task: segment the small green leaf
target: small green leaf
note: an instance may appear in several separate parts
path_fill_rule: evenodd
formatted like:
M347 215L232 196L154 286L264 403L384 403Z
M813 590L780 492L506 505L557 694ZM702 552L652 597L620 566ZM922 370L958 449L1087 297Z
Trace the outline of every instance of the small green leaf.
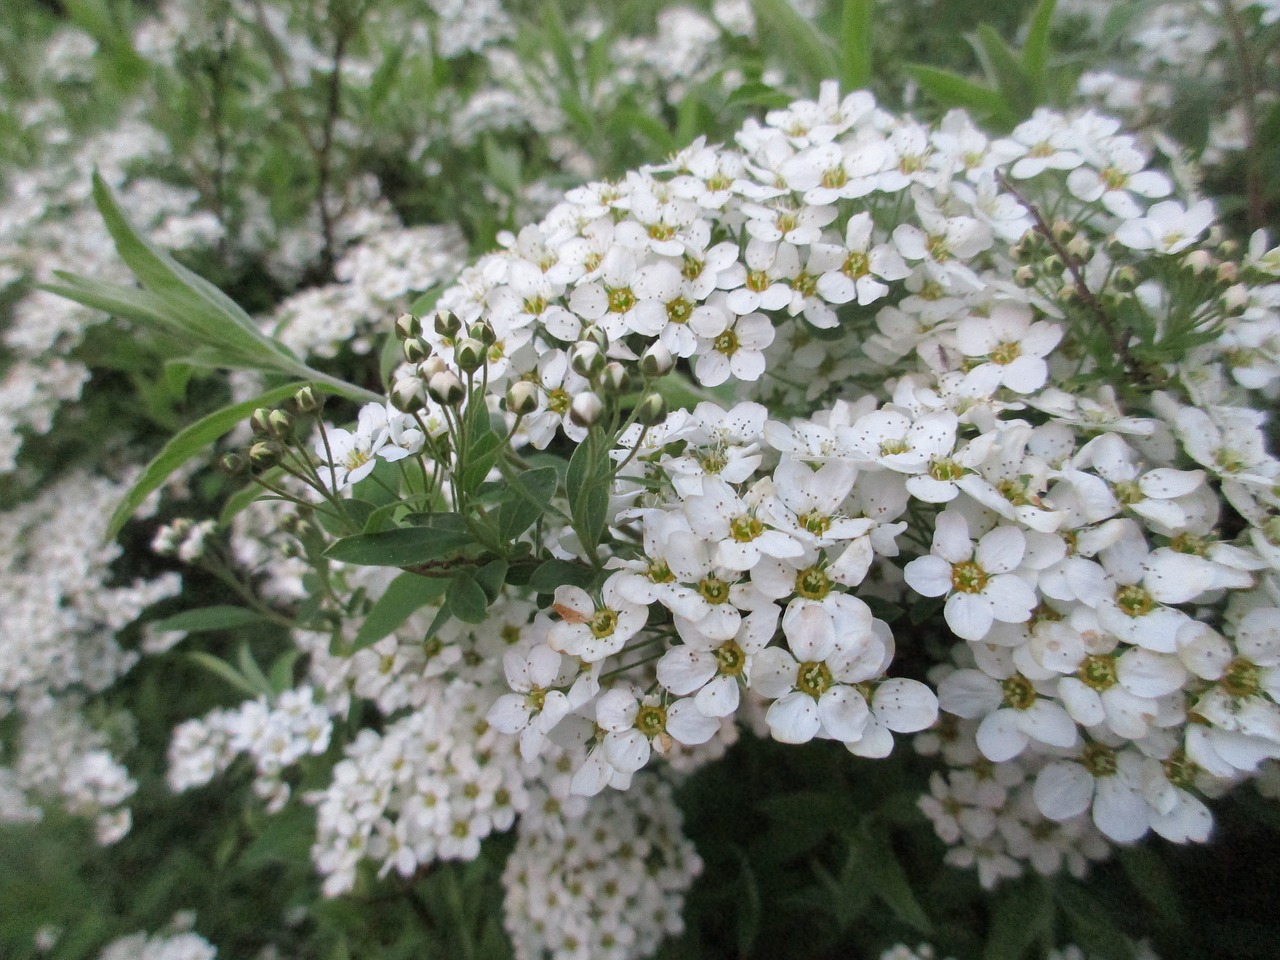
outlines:
M475 624L482 623L488 616L489 599L484 589L468 571L460 571L449 581L448 592L449 607L455 617L467 623Z
M960 107L992 118L1006 127L1012 127L1016 121L1013 111L1000 92L980 85L956 73L922 64L909 64L905 69L919 84L922 90L945 107Z
M558 586L565 585L573 585L588 589L594 586L596 575L593 570L582 565L558 559L550 559L541 564L530 576L528 585L535 593L546 594L553 594Z
M187 658L220 677L245 694L255 697L259 695L260 691L229 664L222 660L209 654L201 652L187 653Z
M857 844L865 864L867 881L872 887L877 896L904 922L923 934L931 934L933 925L912 889L908 878L891 846L887 835L878 832L868 834L858 840Z
M248 644L246 643L240 646L238 652L238 661L240 672L254 687L259 695L270 696L274 691L271 683L254 658Z
M1003 885L1000 889L993 908L991 921L982 960L1021 960L1033 942L1047 929L1051 932L1055 913L1046 883L1040 877L1030 877Z
M584 547L593 555L600 541L607 518L611 469L603 433L597 427L593 427L571 456L566 477L566 490L571 507L573 527Z
M1167 865L1161 856L1148 845L1117 847L1116 855L1127 877L1142 898L1154 908L1165 923L1175 927L1181 925L1183 914L1180 898Z
M106 534L107 541L113 540L149 494L160 487L173 472L251 415L256 407L273 405L293 395L299 385L295 383L274 388L250 400L223 408L203 418L175 435L147 467L113 513Z
M502 439L490 429L479 435L468 448L464 462L465 466L459 479L460 486L469 496L476 493L495 464L503 446Z
M359 565L405 567L451 556L474 544L474 537L464 528L460 530L441 522L439 514L430 526L405 527L368 534L360 534L338 540L325 551L325 556L332 560Z
M300 649L292 649L281 654L272 665L269 676L271 688L274 693L278 694L292 687L294 682L293 675L293 667L302 654Z
M503 586L508 568L508 564L506 560L499 558L489 562L475 573L475 580L483 589L489 603L496 601Z
M814 25L804 18L788 0L752 0L752 6L761 23L762 35L769 35L778 47L790 51L788 62L816 87L821 81L840 76L840 65L829 41Z
M407 572L399 575L390 583L384 593L372 606L361 625L351 647L351 652L370 646L387 636L404 624L421 607L436 602L443 594L448 581L441 578L430 578Z
M1026 39L1022 51L1022 66L1038 91L1043 92L1045 76L1051 47L1051 28L1057 0L1040 0L1032 14Z
M1133 960L1133 950L1113 916L1106 906L1078 883L1059 877L1053 888L1054 896L1069 922L1073 937L1088 956L1106 960Z
M148 625L151 630L166 632L180 631L190 633L236 629L242 626L271 624L271 621L259 613L246 608L228 605L217 605L189 610L152 622Z
M977 43L993 80L1001 91L1005 101L1021 116L1029 115L1037 104L1039 95L1016 53L990 24L979 24L976 34Z
M849 92L869 86L872 74L873 36L872 29L874 0L844 0L842 15L842 66L841 77L843 89Z
M547 511L558 485L558 476L555 468L547 466L510 477L508 481L508 490L499 507L498 522L499 537L505 543L511 543Z
M729 94L726 102L728 106L757 106L773 109L785 107L793 101L794 97L787 93L767 84L759 82L750 82L737 87Z

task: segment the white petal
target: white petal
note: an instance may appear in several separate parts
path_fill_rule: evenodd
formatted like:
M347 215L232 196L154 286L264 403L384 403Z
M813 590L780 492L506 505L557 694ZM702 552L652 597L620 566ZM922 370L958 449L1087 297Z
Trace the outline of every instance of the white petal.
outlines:
M766 720L775 739L784 743L805 743L812 739L821 727L816 700L806 694L795 691L774 702L766 713Z
M856 741L861 737L870 714L866 701L860 693L851 687L842 685L836 685L824 692L818 701L818 713L825 732L835 739L847 743Z
M1127 785L1117 776L1098 777L1092 817L1096 826L1107 836L1119 843L1131 843L1141 838L1147 832L1149 825L1149 810L1142 796Z
M1078 740L1078 727L1062 706L1047 699L1038 699L1027 709L1019 712L1019 727L1024 733L1042 743L1063 748L1071 748Z
M720 730L719 718L704 715L692 699L682 699L672 704L667 710L666 731L678 742L688 745L695 745L705 743Z
M1037 807L1050 820L1064 821L1083 813L1088 808L1093 796L1094 780L1081 765L1073 762L1060 761L1049 764L1037 776L1032 794Z
M1025 748L1029 739L1019 728L1017 711L1002 708L987 716L979 725L976 735L976 741L979 749L986 758L997 763L1003 762L1019 755Z
M930 688L921 682L909 679L897 678L885 681L877 689L873 697L873 705L876 718L890 730L901 733L911 733L926 729L936 721L938 709L938 699Z

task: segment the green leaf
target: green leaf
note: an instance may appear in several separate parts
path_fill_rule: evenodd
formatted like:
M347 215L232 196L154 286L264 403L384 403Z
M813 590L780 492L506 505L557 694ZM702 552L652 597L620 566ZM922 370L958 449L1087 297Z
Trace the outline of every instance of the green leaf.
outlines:
M897 858L886 834L878 832L866 834L856 841L867 871L866 876L876 895L904 922L923 934L931 934L932 923L912 890L907 876Z
M449 608L454 616L467 623L476 624L482 623L488 616L489 599L484 589L468 571L460 571L449 581L448 592Z
M788 63L816 86L822 81L841 75L840 66L830 43L816 27L797 12L796 8L787 0L752 0L752 6L761 23L761 35L771 37L773 43L789 52Z
M769 109L773 109L785 107L793 101L794 97L787 93L767 84L759 82L750 82L737 87L731 92L726 101L728 106L760 106Z
M1021 960L1037 937L1047 930L1051 933L1055 914L1047 884L1038 876L1002 885L995 903L982 960Z
M474 439L467 450L459 482L462 489L469 495L475 495L488 474L495 464L503 446L502 438L491 430L487 430Z
M923 91L945 107L960 107L979 114L991 117L1007 127L1012 127L1016 121L1013 111L1000 92L980 85L953 72L921 64L909 64L904 68L917 82Z
M545 594L553 594L558 586L565 585L575 585L587 590L594 586L596 575L593 570L580 564L558 559L550 559L541 564L531 575L528 586L536 593Z
M179 631L191 633L234 629L245 626L270 624L272 622L261 614L250 609L228 605L216 605L188 610L148 623L149 628L156 631L169 632Z
M474 544L474 538L464 525L460 529L454 522L445 521L446 517L463 519L454 514L435 516L431 525L399 528L370 534L359 534L336 541L325 552L325 556L332 560L359 565L404 567L449 557Z
M223 679L242 692L254 697L258 696L260 692L253 684L234 669L231 665L220 659L209 654L201 652L193 652L186 655L188 659Z
M762 904L758 885L749 858L741 848L734 846L733 851L738 857L740 868L741 884L736 915L736 937L739 956L748 956L760 933Z
M1043 96L1045 75L1051 48L1051 28L1057 0L1040 0L1032 14L1027 35L1022 51L1022 67L1031 79L1037 91Z
M266 492L262 486L255 482L251 482L229 496L223 506L218 522L220 528L225 528L229 525L236 515L264 496ZM276 485L278 480L283 476L284 470L279 467L273 467L260 475L265 482Z
M1181 925L1183 913L1179 895L1171 877L1168 866L1160 855L1148 845L1117 847L1116 856L1129 880L1144 900L1154 908L1164 923L1175 927Z
M500 539L505 543L511 543L547 511L558 485L558 475L553 467L548 466L512 476L508 480L508 491L501 503L498 514L498 530Z
M981 53L985 54L984 61L1006 102L1021 116L1029 115L1037 104L1039 95L1016 53L990 25L985 23L978 26L976 36Z
M566 476L566 490L571 508L573 528L589 553L593 554L599 544L607 518L611 471L604 436L599 427L593 427L572 454Z
M297 392L298 384L294 383L274 388L250 400L223 408L203 418L175 435L150 463L113 513L106 534L106 541L113 540L149 494L160 487L173 472L251 415L257 407L274 405Z
M368 612L351 646L351 652L370 646L393 632L407 621L410 616L423 606L435 602L443 595L447 582L441 578L429 578L406 572L397 576Z
M872 28L874 0L844 0L842 15L842 60L841 81L844 90L851 91L869 86L872 74L873 39Z
M294 686L293 671L294 665L301 655L302 651L298 649L290 649L279 656L273 664L269 676L271 688L274 693L278 694Z
M1078 883L1060 878L1053 887L1055 898L1068 919L1074 940L1082 947L1086 955L1104 960L1133 960L1133 950L1111 913L1104 904Z
M403 61L405 49L403 45L396 45L385 51L381 61L371 77L368 92L370 110L376 111L383 103L394 86L401 65Z
M240 672L255 688L259 695L270 696L274 691L271 683L254 658L248 644L240 645L238 652L238 661Z
M489 603L495 602L505 581L508 565L506 560L499 558L491 561L476 572L474 576L476 581L483 589Z

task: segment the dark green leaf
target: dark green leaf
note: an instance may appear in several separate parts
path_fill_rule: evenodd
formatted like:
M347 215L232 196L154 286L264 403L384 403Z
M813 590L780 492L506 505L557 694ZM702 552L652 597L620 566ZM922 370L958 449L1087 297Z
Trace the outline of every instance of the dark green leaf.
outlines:
M261 614L246 608L227 605L217 605L189 610L149 623L149 628L159 632L180 631L189 633L232 629L250 625L263 625L272 622Z
M491 561L479 569L475 574L475 579L484 591L489 603L496 601L504 583L508 567L506 560L499 558Z
M1059 878L1053 889L1055 897L1069 922L1074 940L1082 947L1086 955L1104 960L1133 960L1133 950L1111 913L1104 904L1076 882Z
M430 578L407 572L399 575L393 580L365 617L351 647L353 652L371 645L395 631L415 612L423 606L437 601L443 594L447 581L441 578Z
M223 679L242 692L254 697L258 696L260 692L253 684L234 669L231 665L220 659L209 654L201 652L187 653L188 658Z
M536 593L553 594L556 588L562 585L575 585L589 590L594 584L597 575L591 568L578 564L558 559L550 559L541 564L530 577L529 585Z
M241 644L238 651L238 661L240 672L255 688L260 695L270 696L274 691L271 683L254 658L248 644Z
M553 467L543 467L508 478L508 490L499 508L498 521L499 538L505 543L511 543L546 512L558 486L558 475Z
M1144 900L1153 907L1167 925L1178 926L1182 921L1182 907L1178 893L1170 875L1169 869L1162 857L1148 845L1117 847L1116 855L1127 877Z
M1005 101L1021 116L1029 115L1037 104L1039 94L1016 53L1008 45L994 28L985 23L978 26L976 35L978 44L994 81L1002 93Z
M921 64L906 65L906 70L919 84L922 90L945 107L960 107L982 115L990 116L1006 126L1012 126L1016 117L1001 92L980 85L953 72Z
M465 530L454 529L441 522L434 522L429 526L405 527L376 533L355 535L335 542L325 552L325 556L334 560L359 565L406 567L451 556L474 544L474 537Z
M741 881L740 886L741 895L737 899L738 907L736 915L736 937L739 956L748 956L759 934L761 921L761 900L758 884L749 859L743 850L734 846L734 851L739 860Z
M789 51L788 63L815 86L822 81L840 76L840 66L829 41L814 25L804 18L788 0L752 0L752 6L761 23L762 35L768 35L778 47Z
M841 79L844 90L851 91L869 86L872 72L873 36L872 29L874 0L844 0L842 15L842 66Z
M1040 877L1031 877L1003 885L996 899L982 960L1022 960L1031 944L1048 928L1051 932L1054 916L1054 908L1045 882Z
M293 649L287 651L277 658L272 666L269 677L272 690L277 694L294 686L293 671L294 665L301 655L301 650Z
M467 623L478 624L484 621L488 614L489 599L484 589L468 571L460 571L449 581L448 590L449 607L455 617Z
M571 456L566 477L566 490L570 504L574 530L588 552L594 553L604 529L607 517L611 469L603 433L597 427L593 427Z
M147 497L164 483L173 472L251 415L256 407L273 405L293 395L299 386L295 383L274 388L250 400L223 408L203 418L174 436L147 467L114 512L107 529L106 538L112 540Z
M1029 29L1022 51L1022 67L1031 79L1037 90L1043 91L1045 74L1051 47L1051 27L1057 0L1040 0L1031 17Z
M479 435L467 450L462 473L459 479L462 488L468 495L474 495L479 489L485 478L494 466L503 446L502 439L490 429Z
M749 82L735 88L726 101L728 106L760 106L771 109L785 107L793 101L793 96L772 86L758 82Z
M869 833L857 841L860 852L866 867L866 876L875 893L902 921L921 933L928 934L932 932L932 924L912 889L907 876L898 860L887 835L881 832Z

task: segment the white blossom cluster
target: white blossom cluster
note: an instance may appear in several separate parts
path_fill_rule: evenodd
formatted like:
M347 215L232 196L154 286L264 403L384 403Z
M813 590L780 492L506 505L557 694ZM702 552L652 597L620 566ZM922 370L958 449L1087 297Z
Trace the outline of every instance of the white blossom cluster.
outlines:
M703 388L735 381L769 403L705 404L619 436L608 577L598 595L565 585L534 625L546 637L505 657L509 694L489 714L534 760L562 722L595 727L573 788L587 794L628 781L653 755L711 739L746 696L763 703L771 735L788 743L830 736L867 757L888 754L893 734L928 727L937 709L932 690L916 680L886 678L894 639L863 598L934 602L973 660L940 682L942 709L972 720L983 763L1027 757L1035 786L1006 793L1029 838L1085 814L1111 841L1130 842L1152 829L1178 840L1205 839L1212 819L1197 794L1252 773L1280 747L1269 680L1275 659L1273 459L1250 391L1274 392L1277 372L1276 258L1259 235L1242 264L1220 262L1211 248L1212 205L1171 198L1175 185L1110 118L1039 111L1004 139L990 140L957 111L932 128L880 111L866 93L823 95L743 128L739 152L696 144L663 166L569 192L566 202L472 267L438 301L467 327L481 321L494 331L481 371L492 398L536 397L511 423L519 441L543 448L560 432L579 442L598 409L602 367L683 359ZM1099 360L1082 358L1081 314L1140 311L1157 327L1175 324L1187 308L1204 334L1183 363L1158 367L1166 385L1127 411L1110 387L1085 380ZM392 443L392 411L370 408L331 465L361 470L423 450L424 436ZM421 334L431 358L401 371L394 394L439 397L467 340L427 321ZM1087 849L1077 857L1022 846L1022 860L1076 864L1097 853L1094 832L1062 828ZM1064 255L1037 272L1026 247L1037 242ZM1193 289L1190 308L1173 304L1173 283ZM568 557L584 552L567 531L557 547ZM1225 538L1215 532L1231 516L1247 528ZM789 407L819 411L787 422L776 414ZM646 649L639 671L619 669ZM1126 334L1118 354L1142 346Z
M333 357L344 348L363 355L373 349L375 328L388 316L405 311L416 295L457 274L465 262L466 242L459 229L453 226L423 226L383 230L369 234L352 246L334 268L336 283L304 289L283 301L274 311L270 323L271 333L301 356Z
M612 793L593 799L581 815L522 816L517 831L517 842L504 868L505 924L518 960L588 957L604 960L630 960L652 954L664 938L683 931L682 906L689 887L703 866L691 843L681 834L681 816L668 784L650 773L637 777L633 789L624 794Z
M175 728L170 745L168 779L171 789L178 792L204 785L225 769L241 754L249 754L255 769L254 789L272 811L280 810L291 796L289 786L282 778L283 771L306 756L323 754L328 747L332 733L331 717L324 705L313 702L313 692L308 686L282 692L272 703L263 698L244 702L234 709L218 709L201 718L186 721Z
M135 789L131 778L109 752L107 738L79 713L84 695L104 691L134 664L138 655L121 647L116 635L147 607L178 592L181 579L175 574L117 584L110 566L123 552L117 544L104 544L105 523L128 485L74 470L33 500L0 515L0 713L16 712L23 718L14 764L17 786L37 800L57 800L76 813L98 816L98 834L107 843L128 830L128 812L120 806Z
M162 934L149 935L142 931L113 941L99 955L99 960L214 960L217 954L216 948L198 934L188 931L170 935Z

